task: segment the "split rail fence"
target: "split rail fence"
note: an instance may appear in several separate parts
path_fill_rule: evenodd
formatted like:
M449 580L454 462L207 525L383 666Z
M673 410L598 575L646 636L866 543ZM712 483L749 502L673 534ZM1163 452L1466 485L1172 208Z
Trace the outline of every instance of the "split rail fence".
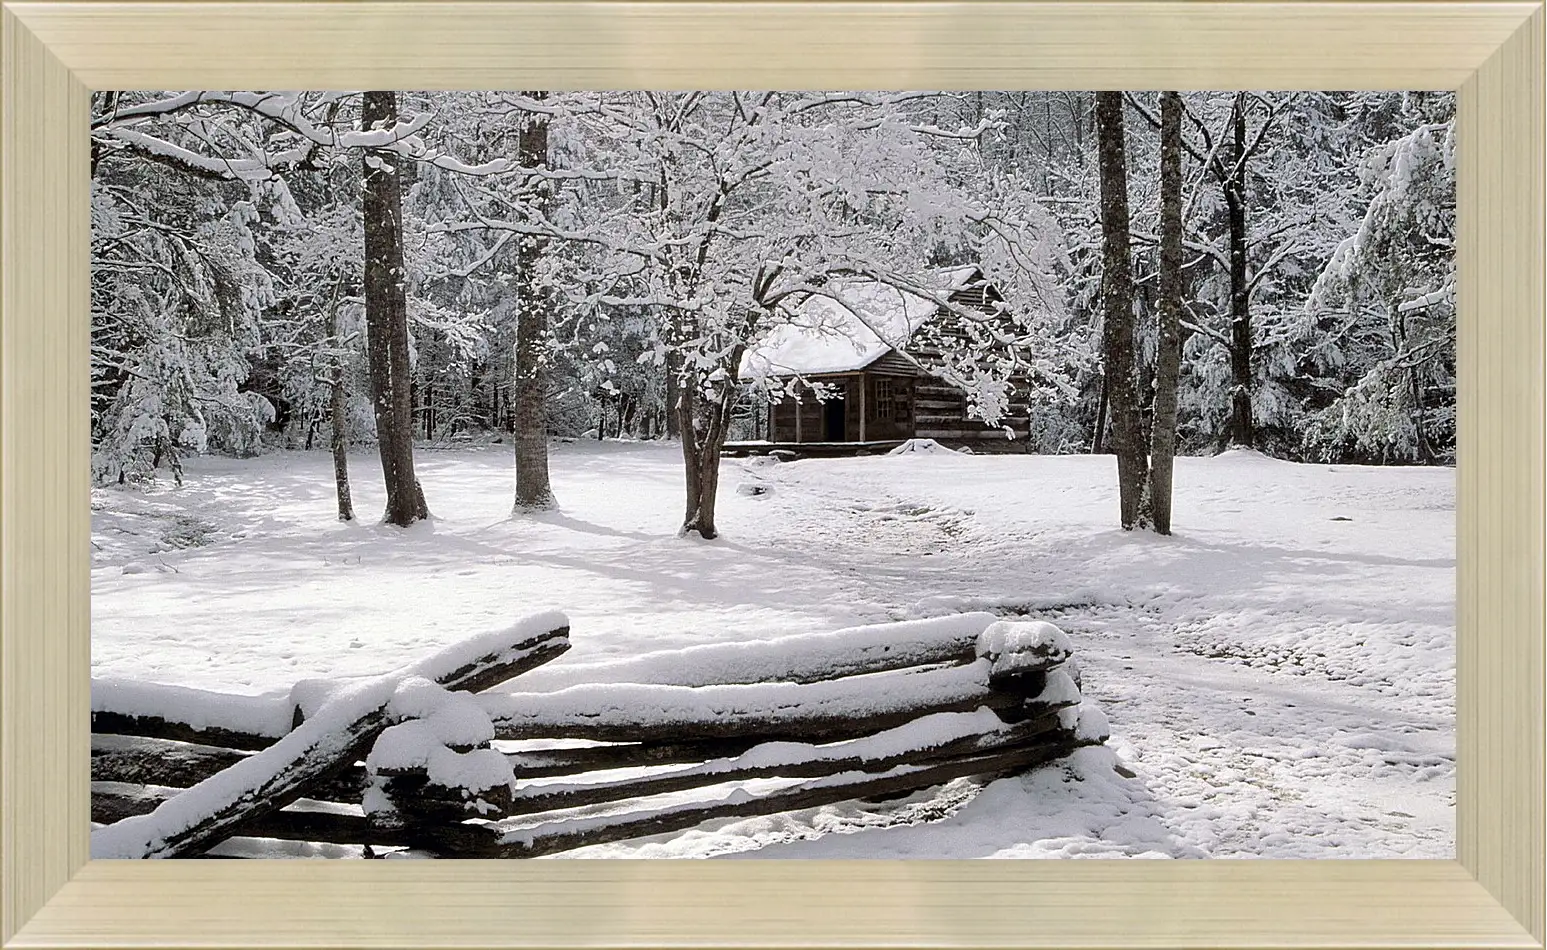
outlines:
M1082 700L1068 668L1069 644L1055 626L972 614L744 643L719 644L546 670L545 691L517 692L512 682L569 649L568 620L551 612L462 643L385 676L351 681L304 681L282 696L238 697L181 688L103 680L93 683L92 856L127 858L199 856L235 837L366 845L365 854L402 848L441 857L534 857L594 844L684 830L709 820L772 814L847 801L901 796L966 776L996 776L1024 771L1105 739L1105 720Z

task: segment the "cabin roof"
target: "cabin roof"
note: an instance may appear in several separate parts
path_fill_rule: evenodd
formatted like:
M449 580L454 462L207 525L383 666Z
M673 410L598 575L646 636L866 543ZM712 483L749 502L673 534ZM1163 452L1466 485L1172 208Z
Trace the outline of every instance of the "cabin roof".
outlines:
M892 350L905 348L912 335L936 313L937 305L931 300L873 280L836 280L830 287L842 303L827 297L810 297L799 306L790 322L775 327L766 338L745 353L738 373L743 378L849 372L865 368ZM977 265L964 265L934 272L936 293L947 294L964 289L981 275Z

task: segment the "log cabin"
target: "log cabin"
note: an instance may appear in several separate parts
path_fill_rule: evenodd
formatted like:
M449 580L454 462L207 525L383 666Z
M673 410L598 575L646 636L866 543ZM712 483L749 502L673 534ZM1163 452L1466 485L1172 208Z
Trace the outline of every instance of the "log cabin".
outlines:
M743 355L740 374L743 380L794 381L793 392L769 407L765 438L774 445L821 445L841 453L844 443L857 450L924 437L953 448L970 447L975 451L1027 451L1028 407L1023 391L1012 398L1009 417L994 427L969 416L967 393L928 370L939 362L938 337L950 340L949 324L958 317L935 301L877 282L851 281L838 292L845 304L816 295L803 302L791 322L776 327L766 339ZM936 295L956 305L993 313L1002 299L975 264L937 271ZM946 332L920 334L929 324Z

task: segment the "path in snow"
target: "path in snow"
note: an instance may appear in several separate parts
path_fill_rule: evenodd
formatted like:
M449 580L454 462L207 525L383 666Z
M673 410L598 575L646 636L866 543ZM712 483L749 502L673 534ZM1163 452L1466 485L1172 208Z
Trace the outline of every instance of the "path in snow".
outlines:
M1175 538L1117 532L1111 458L935 455L797 462L726 461L719 523L726 537L710 544L671 536L680 502L680 455L674 446L580 443L555 447L554 477L561 513L509 520L509 455L498 447L421 453L420 469L436 522L409 530L333 523L329 460L323 453L190 461L186 489L94 494L93 672L254 693L285 687L297 677L375 672L527 611L553 605L572 615L576 648L560 664L698 642L761 637L980 608L1051 618L1073 636L1088 691L1112 719L1111 749L1085 750L1064 766L979 787L966 781L901 801L848 805L702 827L691 832L583 850L581 856L947 857L1052 855L1447 857L1453 854L1453 674L1454 472L1291 465L1248 453L1179 461ZM357 511L376 512L382 503L368 455L354 457ZM754 481L769 490L753 497L734 490ZM525 677L524 688L543 688L542 670Z

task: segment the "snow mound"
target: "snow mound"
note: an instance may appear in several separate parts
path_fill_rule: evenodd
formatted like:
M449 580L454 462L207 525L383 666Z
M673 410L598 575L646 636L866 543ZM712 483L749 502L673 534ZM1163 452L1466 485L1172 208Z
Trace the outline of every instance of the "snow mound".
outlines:
M325 705L334 692L348 684L348 680L329 678L308 678L296 682L289 692L289 702L291 707L303 720L312 716Z
M925 438L919 439L909 439L886 454L893 456L916 454L938 455L943 454L959 454L954 450L942 445L933 439Z
M1055 705L1078 704L1081 700L1081 693L1070 676L1061 670L1053 670L1048 675L1046 686L1035 698L1035 702L1051 706Z
M378 736L364 762L371 781L361 804L369 815L395 811L383 781L392 774L423 770L431 784L459 790L470 808L482 813L493 807L479 797L492 789L514 790L515 776L508 758L486 746L495 733L491 721L470 694L449 691L423 676L408 676L397 686L387 704L388 715L405 720L387 728Z
M1067 637L1060 628L1049 622L1036 620L1010 621L1001 619L989 625L979 634L977 650L979 657L998 659L1013 655L1033 656L1054 663L1061 663L1071 655L1072 647Z
M1258 462L1278 463L1283 462L1258 450L1239 446L1235 446L1226 449L1213 456L1214 460L1225 461Z
M1072 650L1066 635L1057 627L1044 621L1001 621L990 624L979 636L977 643L977 655L990 661L990 678L994 680L1047 670L1062 663L1069 658ZM1053 675L1067 681L1073 696L1048 701L1079 701L1078 686L1065 672L1055 671ZM1055 680L1049 679L1050 688Z
M1110 736L1110 724L1106 715L1098 706L1086 701L1078 709L1078 718L1075 737L1077 741L1097 743L1106 741Z
M498 787L513 787L514 775L508 758L493 749L475 749L461 754L442 744L430 724L421 720L411 720L388 728L381 733L366 760L366 767L373 779L373 787L380 773L425 770L431 783L449 788L458 788L470 793L467 797Z
M473 747L487 743L494 738L493 726L472 695L464 692L452 692L423 677L409 677L398 687L388 708L391 716L423 722L439 742L447 746Z

